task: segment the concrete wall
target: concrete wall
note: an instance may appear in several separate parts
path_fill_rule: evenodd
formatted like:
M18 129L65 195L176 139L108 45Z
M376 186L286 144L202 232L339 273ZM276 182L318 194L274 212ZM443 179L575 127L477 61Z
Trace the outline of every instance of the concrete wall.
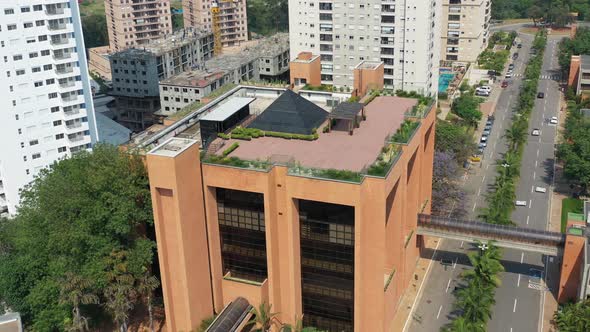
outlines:
M88 49L89 61L89 71L96 73L102 77L107 80L112 80L110 63L108 57L110 51L109 46L102 46Z

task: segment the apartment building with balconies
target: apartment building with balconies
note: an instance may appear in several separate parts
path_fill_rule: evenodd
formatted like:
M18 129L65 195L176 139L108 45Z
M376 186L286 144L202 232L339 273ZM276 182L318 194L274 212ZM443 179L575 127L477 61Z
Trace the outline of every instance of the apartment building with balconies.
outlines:
M183 15L185 27L202 27L213 32L213 19L211 9L214 4L218 7L220 11L218 15L222 46L227 47L235 46L248 40L247 9L246 0L183 0Z
M0 158L0 213L15 214L19 201L19 190L32 181L39 171L57 161L80 151L89 150L97 139L97 134L82 32L77 1L73 0L50 1L40 0L5 0L0 3L0 54L3 78L0 82L0 89L3 97L0 101L0 139L2 147Z
M147 157L167 325L169 331L189 331L195 329L203 318L219 312L232 303L245 301L256 308L263 302L271 305L279 321L292 324L301 316L305 326L314 326L323 331L356 332L394 330L393 320L401 297L412 281L422 242L416 231L417 213L430 211L436 106L434 102L418 105L416 99L380 96L366 104L338 102L328 93L319 93L311 97L285 89L249 86L239 86L194 112L199 116L167 128L143 143L142 148L152 148ZM222 139L217 137L219 132L229 133L237 126L268 133L262 136ZM311 140L271 137L276 132L299 134ZM411 123L410 133L403 139L394 139L392 135Z
M487 46L489 35L489 24L491 17L491 0L443 0L442 19L443 19L441 41L441 54L440 59L443 61L451 61L472 62L476 61L479 55Z
M170 7L170 0L105 0L105 9L110 48L114 52L123 50L129 47L137 46L147 44L150 40L162 38L167 34L172 33L173 29Z
M136 48L130 48L113 54L109 57L110 62L113 88L112 93L116 98L116 121L134 131L140 131L154 123L153 113L160 109L159 82L172 76L194 68L213 56L213 33L193 28L185 28L163 38L153 40L146 44Z
M441 2L433 0L371 0L360 3L347 2L340 0L313 2L289 0L289 25L291 56L292 61L300 52L309 52L321 55L321 84L352 88L354 79L353 69L361 61L369 61L384 62L384 84L387 89L414 91L427 95L436 95L438 87L438 72L440 52L441 14Z

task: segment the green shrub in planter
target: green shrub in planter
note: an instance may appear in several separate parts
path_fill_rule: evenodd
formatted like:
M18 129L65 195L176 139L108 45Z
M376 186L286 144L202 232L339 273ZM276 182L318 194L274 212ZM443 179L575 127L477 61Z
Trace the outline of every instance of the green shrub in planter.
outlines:
M232 152L239 147L239 143L238 142L234 142L231 146L222 152L223 157L225 157L231 153Z
M327 125L323 127L322 132L325 133L329 133L330 131L330 129L328 125Z
M250 141L252 139L251 136L240 134L236 134L232 133L230 138L243 140Z
M230 136L226 134L222 133L218 133L217 136L225 140L231 139L230 138Z

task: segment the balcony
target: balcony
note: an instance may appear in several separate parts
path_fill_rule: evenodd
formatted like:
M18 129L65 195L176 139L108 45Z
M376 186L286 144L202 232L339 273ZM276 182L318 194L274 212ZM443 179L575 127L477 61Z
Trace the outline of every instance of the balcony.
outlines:
M67 28L67 25L64 23L51 23L48 25L48 29L51 31L54 31L63 30Z
M84 140L85 136L83 133L81 134L76 134L68 135L68 140L71 142L79 142L83 140Z
M61 37L55 38L52 37L50 42L52 46L53 45L63 45L68 43L69 42L69 38L65 37Z
M75 94L71 94L67 95L62 94L61 98L63 102L70 102L78 100L78 96L77 93Z
M80 108L77 106L68 106L64 107L64 114L67 116L72 116L80 114Z
M53 15L61 15L65 13L64 8L51 7L47 6L45 12L45 14L50 16Z
M77 121L71 120L73 121L66 121L66 128L71 130L72 129L78 129L82 127L82 123L81 121Z
M55 74L61 75L68 74L73 72L73 67L63 67L61 68L56 68L55 72L57 73Z
M53 58L55 59L53 60L62 60L69 59L72 57L72 53L70 52L54 52Z
M59 87L61 88L65 88L74 87L76 81L74 80L60 79L59 82Z

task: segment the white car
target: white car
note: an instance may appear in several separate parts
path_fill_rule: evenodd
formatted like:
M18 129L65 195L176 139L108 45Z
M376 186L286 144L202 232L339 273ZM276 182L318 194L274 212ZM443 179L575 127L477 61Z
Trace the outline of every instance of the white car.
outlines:
M552 124L557 124L558 122L558 118L556 116L552 116L554 117L551 117L550 122Z
M533 129L532 133L530 134L533 136L540 136L540 130L538 129Z
M527 202L525 201L520 201L518 199L515 203L516 206L527 206Z
M546 193L547 189L543 187L535 187L535 192L542 193Z
M491 92L492 88L489 86L482 86L480 87L479 87L475 90L481 90Z
M487 142L487 137L486 136L482 136L480 141L483 142Z
M511 78L512 77L512 73L511 72L507 72L509 73L506 73L505 78Z

